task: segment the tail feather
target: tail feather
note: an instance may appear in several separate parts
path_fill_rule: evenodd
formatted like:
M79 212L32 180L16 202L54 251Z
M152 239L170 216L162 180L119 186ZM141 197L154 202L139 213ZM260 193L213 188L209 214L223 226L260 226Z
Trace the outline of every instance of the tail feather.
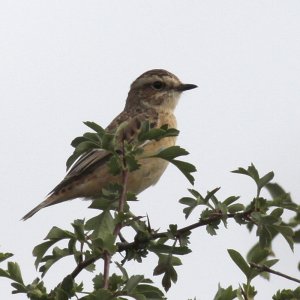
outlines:
M52 194L46 199L30 211L24 216L23 216L21 220L25 221L26 220L33 216L35 214L40 210L43 208L59 203L65 201L69 199L62 199L56 195Z

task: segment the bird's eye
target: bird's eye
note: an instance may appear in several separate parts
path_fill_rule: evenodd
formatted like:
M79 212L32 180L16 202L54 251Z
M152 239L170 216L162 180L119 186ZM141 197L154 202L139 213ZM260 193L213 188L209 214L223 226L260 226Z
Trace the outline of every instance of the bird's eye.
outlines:
M152 87L156 90L160 90L164 88L165 86L164 82L160 81L155 81L152 85Z

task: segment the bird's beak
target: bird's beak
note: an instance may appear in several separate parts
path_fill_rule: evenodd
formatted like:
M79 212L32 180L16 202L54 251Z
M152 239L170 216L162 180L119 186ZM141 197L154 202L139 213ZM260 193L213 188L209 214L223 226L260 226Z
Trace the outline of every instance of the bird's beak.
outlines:
M181 92L184 91L192 89L197 88L197 85L191 84L182 84L177 87L177 91Z

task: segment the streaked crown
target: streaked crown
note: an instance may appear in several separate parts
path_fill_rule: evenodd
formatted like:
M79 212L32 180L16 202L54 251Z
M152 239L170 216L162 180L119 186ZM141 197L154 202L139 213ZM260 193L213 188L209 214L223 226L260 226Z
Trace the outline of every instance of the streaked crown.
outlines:
M125 109L130 109L137 106L141 106L145 108L153 108L159 110L171 110L173 111L176 106L180 96L181 92L198 87L192 84L184 84L180 81L178 77L171 73L165 70L161 69L154 69L144 73L137 78L131 85L131 86L126 103Z

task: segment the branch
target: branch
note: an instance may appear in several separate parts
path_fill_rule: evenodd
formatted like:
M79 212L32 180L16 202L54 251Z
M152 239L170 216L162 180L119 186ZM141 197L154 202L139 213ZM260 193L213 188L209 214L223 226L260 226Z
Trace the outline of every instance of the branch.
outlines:
M144 249L144 242L164 237L168 237L168 232L162 232L160 233L155 233L150 236L147 240L143 241L138 240L130 243L126 242L119 243L117 244L118 248L117 252L121 252L132 249L139 249L142 247L139 245L143 244ZM181 235L199 227L207 225L219 220L225 216L222 214L218 214L206 219L202 219L195 223L177 230L176 235L178 238ZM71 274L71 276L73 279L85 268L96 261L102 257L100 256L87 259L78 264L74 270ZM233 218L239 216L242 218L248 218L248 215L251 214L252 210L249 210L242 213L230 213L226 215L226 218ZM124 177L124 181L127 187L128 173ZM126 193L122 193L122 198L126 196ZM109 260L110 263L110 257ZM116 228L115 231L116 233Z
M261 272L266 272L274 274L295 282L300 283L300 280L298 279L285 274L274 270L270 268L265 265L261 265L254 263L249 263L251 267L257 269Z
M122 185L123 187L122 192L119 203L118 212L122 212L124 211L124 207L126 200L127 187L128 183L129 172L127 168L122 172L123 176L122 175L123 179ZM123 225L121 224L123 223L118 223L115 228L114 233L115 236L119 235L120 232Z
M246 219L248 218L249 214L251 214L252 210L249 210L242 213L231 213L224 215L220 213L221 214L216 214L210 218L202 219L199 221L195 223L177 230L177 231L175 235L179 239L181 235L199 227L207 225L219 220L220 220L225 217L228 218L233 218L237 216ZM118 252L120 252L135 248L136 249L140 249L139 245L142 243L160 238L166 237L170 236L168 232L161 232L159 233L155 233L150 236L147 240L143 241L136 241L129 243L118 243Z
M76 277L83 269L92 264L100 258L101 257L94 257L87 259L79 263L70 275L72 278L73 279L77 278Z

